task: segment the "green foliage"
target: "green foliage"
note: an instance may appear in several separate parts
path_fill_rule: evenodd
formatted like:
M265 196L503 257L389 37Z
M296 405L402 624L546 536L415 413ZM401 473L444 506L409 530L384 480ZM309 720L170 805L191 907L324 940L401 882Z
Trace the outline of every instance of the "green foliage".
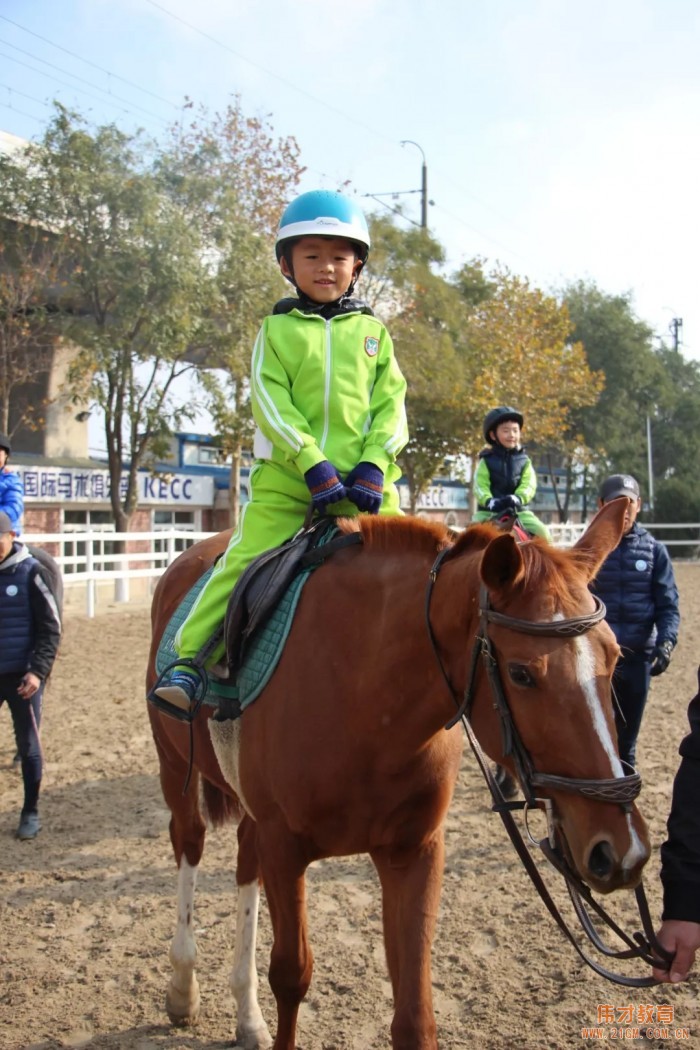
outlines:
M662 541L687 539L693 541L687 545L673 546L669 548L672 557L698 558L700 551L700 493L696 478L687 477L671 477L660 482L655 492L655 505L652 517L655 523L664 522L679 524L685 522L694 523L695 529L675 529L665 534L656 534Z
M605 376L605 386L596 405L578 409L573 416L573 424L592 453L591 496L595 494L600 480L610 472L632 473L642 484L646 473L646 449L645 430L647 414L652 411L657 391L664 380L663 369L652 351L652 330L634 316L629 296L608 296L590 282L576 282L561 293L574 325L573 337L582 343L591 368L602 371Z

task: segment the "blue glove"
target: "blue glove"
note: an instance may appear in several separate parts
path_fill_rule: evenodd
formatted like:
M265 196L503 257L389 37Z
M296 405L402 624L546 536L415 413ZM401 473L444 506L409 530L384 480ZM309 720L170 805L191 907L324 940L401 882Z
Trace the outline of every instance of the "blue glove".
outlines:
M360 510L372 514L378 514L382 503L384 476L383 472L371 462L362 461L351 471L346 480L347 496Z
M516 511L522 507L522 501L518 495L505 495L500 501L500 506L496 509L503 510L511 508Z
M490 512L497 512L501 500L493 497L486 501L485 505L485 509Z
M346 489L341 480L335 467L327 460L323 460L305 472L304 478L311 495L314 508L322 513L328 505L339 501L346 497Z

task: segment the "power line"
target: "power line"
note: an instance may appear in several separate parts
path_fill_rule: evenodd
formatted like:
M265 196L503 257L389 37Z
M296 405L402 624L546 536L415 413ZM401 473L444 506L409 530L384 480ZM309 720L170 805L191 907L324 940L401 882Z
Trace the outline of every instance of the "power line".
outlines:
M145 0L153 7L215 45L297 93L345 120L358 126L373 135L387 142L394 142L393 138L316 96L264 66L252 60L223 41L173 12L156 0ZM177 104L81 55L36 32L6 16L0 14L0 19L101 72L111 79L118 80L176 109L182 109ZM8 45L36 60L105 94L109 100L115 100L136 109L166 125L167 120L134 103L92 83L14 45ZM472 227L459 216L440 208L445 213L490 242L498 245L515 257L522 258L518 253ZM457 190L498 215L496 210L456 183L451 177L441 173L441 177L452 183ZM420 225L427 226L427 191L405 191L405 193L423 192L421 214L422 220ZM377 198L381 195L364 194L410 222L415 222L398 209L393 208ZM64 82L65 86L94 98L82 89ZM41 70L31 70L47 77ZM513 227L517 228L511 219L506 219ZM19 63L31 69L26 63ZM54 77L57 82L62 82ZM102 102L107 100L97 99Z
M33 115L19 109L10 102L6 103L0 101L0 107L10 110L12 112L42 124L44 123L44 118Z
M213 36L180 16L169 10L155 0L145 0L151 5L170 17L239 59L320 106L369 132L387 142L394 141L389 136L366 124L357 118L335 107L264 66L248 58L218 38Z
M162 117L129 100L121 97L93 83L19 47L1 38L0 43L10 47L33 60L42 63L48 67L83 83L107 96L107 99L97 99L102 102L113 99L118 102L123 103L137 110L167 126L168 122ZM6 54L1 56L24 66L34 72L51 79L73 90L88 94L84 90L72 84L68 84L53 75L38 69L21 60Z
M141 86L130 80L108 70L96 63L83 57L76 53L22 25L5 16L0 15L1 19L11 24L25 32L60 50L86 64L118 80L150 95L154 98L178 109L180 108L177 104L156 94L148 89Z

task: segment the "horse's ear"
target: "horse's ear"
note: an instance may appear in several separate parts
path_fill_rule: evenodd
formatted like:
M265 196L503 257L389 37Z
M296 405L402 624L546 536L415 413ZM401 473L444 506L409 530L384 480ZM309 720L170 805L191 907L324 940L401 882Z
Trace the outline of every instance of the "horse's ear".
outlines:
M593 579L607 556L618 544L624 532L624 520L628 502L627 498L623 497L611 501L603 505L572 549L576 554L576 560L586 569L589 579Z
M496 591L501 590L507 586L513 586L521 580L524 574L523 559L517 542L510 533L505 533L489 543L481 559L480 573L482 581L489 590Z

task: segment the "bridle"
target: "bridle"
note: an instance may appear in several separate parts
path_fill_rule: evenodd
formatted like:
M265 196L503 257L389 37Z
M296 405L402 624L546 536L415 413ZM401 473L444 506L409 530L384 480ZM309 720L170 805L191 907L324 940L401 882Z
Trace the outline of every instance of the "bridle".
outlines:
M466 684L461 700L450 679L441 657L430 619L430 609L435 584L441 566L455 551L449 546L438 554L431 568L426 593L425 611L428 634L439 668L458 710L444 728L449 729L462 719L468 739L492 794L494 808L500 815L519 856L542 899L562 931L586 963L600 975L617 983L633 987L646 987L659 983L652 977L632 977L613 973L585 954L552 900L511 813L513 809L545 808L549 836L538 844L546 857L564 877L577 915L584 931L597 950L616 959L639 958L649 965L661 969L668 967L672 957L656 940L643 886L639 884L635 893L644 931L629 938L593 898L590 890L574 870L559 847L551 799L536 797L535 787L579 794L596 801L618 804L627 813L642 788L641 776L636 771L617 778L573 778L538 772L519 734L504 692L497 657L488 633L491 624L529 635L543 637L575 637L584 634L605 617L606 608L593 594L594 610L573 618L539 622L527 621L498 612L491 608L486 587L480 589L479 624L474 642ZM480 658L487 675L494 705L500 720L503 755L512 757L525 798L525 802L506 802L491 771L489 764L470 724ZM598 936L583 901L629 946L621 951L608 948Z

